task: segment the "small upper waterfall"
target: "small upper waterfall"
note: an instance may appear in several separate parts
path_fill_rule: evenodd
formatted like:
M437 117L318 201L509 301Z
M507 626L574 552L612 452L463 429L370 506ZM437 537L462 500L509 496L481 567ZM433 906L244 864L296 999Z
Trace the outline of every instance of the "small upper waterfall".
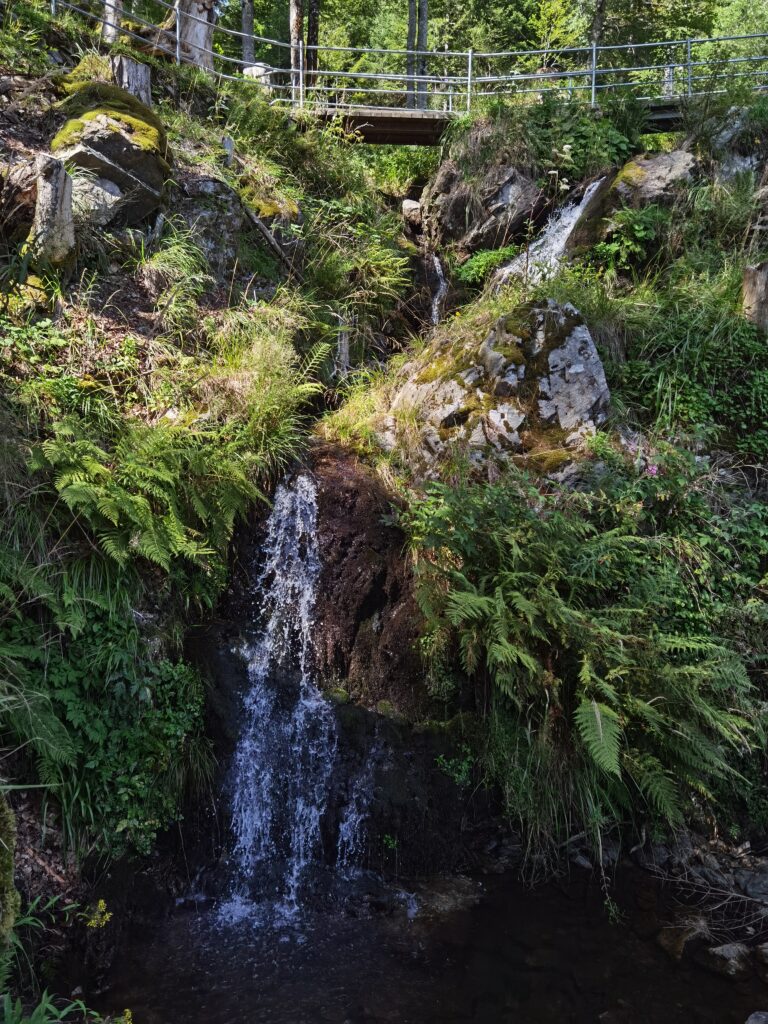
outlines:
M235 871L233 899L222 908L222 918L237 918L248 911L252 898L271 903L283 918L295 915L311 863L322 856L321 821L329 800L337 745L336 723L331 705L321 694L312 675L312 625L320 563L316 531L316 490L310 476L301 474L289 485L278 486L264 544L265 562L255 587L260 601L261 634L242 651L248 662L249 688L244 700L244 722L234 759L232 816L235 844L232 857Z
M500 268L493 277L493 290L497 290L512 278L525 278L529 283L537 284L554 274L559 268L565 254L568 243L575 228L603 180L602 178L589 185L580 201L568 203L553 213L542 232L531 245L520 253L509 263Z
M439 325L443 310L443 306L448 289L448 284L441 261L437 254L431 253L431 260L434 272L437 282L437 288L433 293L431 307L431 323L435 326Z

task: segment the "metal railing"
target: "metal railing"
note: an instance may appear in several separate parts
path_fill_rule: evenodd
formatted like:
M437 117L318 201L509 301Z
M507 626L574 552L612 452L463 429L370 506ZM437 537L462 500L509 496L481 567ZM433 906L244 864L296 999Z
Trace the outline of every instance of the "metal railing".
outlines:
M272 57L253 64L235 55L242 48L243 34L183 11L179 1L152 0L152 5L168 10L168 27L159 26L128 10L113 22L105 19L103 2L95 13L88 5L91 0L50 0L53 15L62 9L111 28L134 43L179 62L200 66L224 79L253 81L268 93L271 102L300 107L381 110L398 108L455 113L469 111L476 101L509 95L537 100L543 96L587 100L595 107L605 95L629 94L644 102L691 98L723 92L736 83L755 89L768 87L768 33L724 37L503 52L427 51L292 44L256 35L251 37L258 52ZM185 19L206 23L210 46L185 46L175 26Z

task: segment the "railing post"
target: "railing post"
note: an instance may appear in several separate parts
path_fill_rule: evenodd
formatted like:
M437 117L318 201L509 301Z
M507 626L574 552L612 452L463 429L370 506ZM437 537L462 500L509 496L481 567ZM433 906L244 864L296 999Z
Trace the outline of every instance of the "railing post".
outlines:
M56 0L50 0L50 4L51 16L54 17L56 16Z
M303 39L300 39L298 44L299 48L299 104L300 108L304 108L305 85L304 62L304 44Z
M175 0L174 6L176 21L176 34L175 59L178 66L181 62L181 20L182 16L181 5L181 0Z
M687 94L690 98L692 94L692 46L690 38L686 41L686 57L687 79Z
M597 40L592 40L592 55L591 78L591 105L596 107L597 72L597 54L598 50L597 45Z
M473 50L470 48L467 55L468 61L467 84L467 113L471 110L472 79L473 73Z

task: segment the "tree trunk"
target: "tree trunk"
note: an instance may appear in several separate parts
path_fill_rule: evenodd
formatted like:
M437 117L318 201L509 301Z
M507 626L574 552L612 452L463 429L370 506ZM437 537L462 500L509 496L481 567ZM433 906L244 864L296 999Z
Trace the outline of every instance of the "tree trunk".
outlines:
M316 48L319 42L319 35L321 4L321 0L308 0L307 42L306 59L306 65L309 76L309 84L314 86L316 78L315 72L318 68L318 52Z
M408 28L407 43L407 62L406 73L408 77L406 106L409 108L415 107L415 89L413 79L416 68L416 59L413 52L416 47L416 24L417 20L416 7L416 0L409 0Z
M242 56L243 62L247 65L252 65L255 59L254 38L254 0L242 0L242 14L241 21L243 37L242 40Z
M120 21L123 8L123 0L105 0L103 17L104 21L101 34L103 42L110 44L118 42Z
M418 21L417 50L422 51L428 50L428 0L419 0ZM426 109L428 104L428 88L426 83L422 82L417 85L418 101L417 106L421 109ZM423 54L418 57L417 66L419 76L426 76L428 69L427 57Z
M115 83L121 88L133 95L148 107L152 106L151 81L151 71L149 66L131 59L123 55L110 57L110 64Z
M599 46L601 44L603 35L606 9L606 0L596 0L595 9L590 28L590 41L595 43Z
M179 11L179 23L177 30L183 58L206 70L214 70L213 57L213 40L216 15L214 7L214 0L181 0Z
M294 101L299 97L300 87L301 49L300 45L303 39L303 0L289 0L289 21L291 52L291 70L292 94Z

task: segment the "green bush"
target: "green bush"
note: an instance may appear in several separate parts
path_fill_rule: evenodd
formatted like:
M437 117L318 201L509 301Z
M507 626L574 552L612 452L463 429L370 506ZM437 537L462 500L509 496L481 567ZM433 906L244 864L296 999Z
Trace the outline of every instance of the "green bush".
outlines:
M692 798L712 800L715 788L733 772L733 760L760 742L762 707L749 673L765 640L766 606L758 586L768 551L768 509L725 491L686 454L665 447L639 454L634 464L604 448L611 470L600 490L572 494L540 490L515 471L493 485L430 486L424 499L414 501L405 519L417 558L418 597L432 633L449 635L463 671L487 692L490 712L485 760L488 780L502 787L510 813L521 820L531 853L552 854L563 841L582 829L595 841L618 823L679 825L692 809Z

